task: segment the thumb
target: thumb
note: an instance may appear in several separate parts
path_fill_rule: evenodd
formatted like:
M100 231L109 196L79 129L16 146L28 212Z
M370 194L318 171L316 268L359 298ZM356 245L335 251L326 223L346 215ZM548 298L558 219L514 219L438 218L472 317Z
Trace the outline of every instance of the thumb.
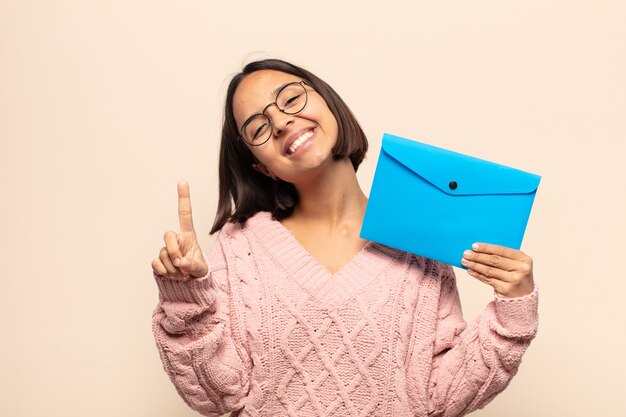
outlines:
M196 278L200 278L208 274L208 267L204 261L205 260L199 261L192 258L185 257L181 258L179 267L182 272L186 275L190 275Z

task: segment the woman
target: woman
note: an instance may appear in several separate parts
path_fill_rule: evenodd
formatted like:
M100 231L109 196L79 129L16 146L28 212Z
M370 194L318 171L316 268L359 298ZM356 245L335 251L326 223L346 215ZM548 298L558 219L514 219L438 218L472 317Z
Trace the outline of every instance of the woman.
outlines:
M240 416L459 416L486 405L512 379L537 328L537 294L532 275L532 259L518 250L481 243L466 251L463 262L471 275L494 288L495 297L482 314L467 326L463 320L453 271L450 266L361 239L358 234L368 200L357 182L356 171L367 150L366 138L351 112L330 86L308 71L277 59L250 63L231 81L227 94L220 157L220 200L212 232L221 231L207 258L199 247L193 226L188 184L178 183L180 232L169 231L164 235L165 245L151 265L161 296L153 317L153 330L165 370L188 405L205 415L218 416L231 411Z

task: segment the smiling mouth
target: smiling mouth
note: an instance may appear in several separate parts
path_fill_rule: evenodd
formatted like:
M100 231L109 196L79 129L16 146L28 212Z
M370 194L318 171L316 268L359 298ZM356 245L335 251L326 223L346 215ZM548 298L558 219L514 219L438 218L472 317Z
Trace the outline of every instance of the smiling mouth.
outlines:
M314 129L313 129L304 133L293 142L289 147L287 153L288 155L292 154L314 134Z

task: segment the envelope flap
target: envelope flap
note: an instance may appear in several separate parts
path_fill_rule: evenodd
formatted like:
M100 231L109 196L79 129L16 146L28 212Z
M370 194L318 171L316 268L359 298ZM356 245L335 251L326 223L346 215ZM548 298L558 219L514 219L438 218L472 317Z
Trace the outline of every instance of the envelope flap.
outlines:
M444 192L453 195L510 194L520 194L534 192L538 187L541 177L537 175L466 155L385 133L382 140L382 148L384 152L415 173Z

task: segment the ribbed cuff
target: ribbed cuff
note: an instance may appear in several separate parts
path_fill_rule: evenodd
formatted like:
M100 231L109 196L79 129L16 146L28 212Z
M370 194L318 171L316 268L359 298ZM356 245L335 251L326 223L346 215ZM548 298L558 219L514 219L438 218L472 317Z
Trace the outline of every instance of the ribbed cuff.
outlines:
M216 297L215 292L212 287L212 280L209 273L203 277L195 278L185 281L178 281L164 277L153 272L153 275L159 290L161 300L171 302L175 302L192 303L197 304L203 307L210 307L214 302Z
M537 331L538 323L538 289L536 285L533 292L527 295L521 297L509 298L501 297L495 294L495 309L498 321L507 335L518 337L534 337Z

